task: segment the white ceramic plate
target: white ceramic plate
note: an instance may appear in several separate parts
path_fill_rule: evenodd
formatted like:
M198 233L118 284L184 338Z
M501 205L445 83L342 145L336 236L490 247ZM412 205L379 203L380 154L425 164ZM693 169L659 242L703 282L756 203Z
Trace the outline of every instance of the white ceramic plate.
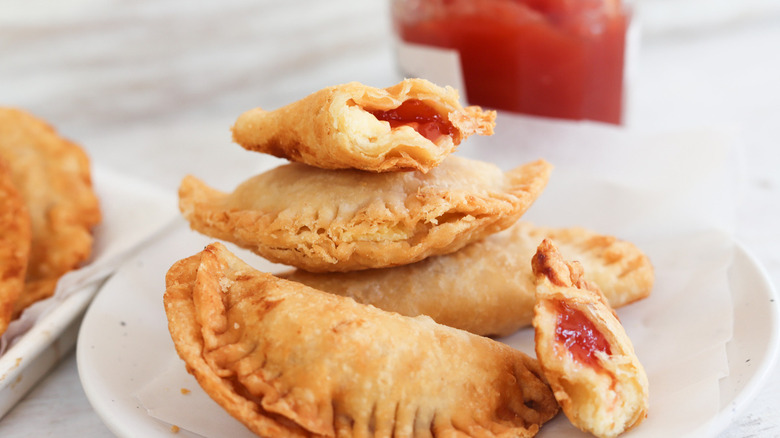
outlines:
M155 379L166 367L175 353L168 331L162 303L165 273L174 261L196 253L211 240L189 231L183 223L169 235L156 242L122 267L103 287L89 309L81 326L77 347L79 373L85 392L93 407L109 428L119 437L170 437L171 425L153 418L135 397L139 389ZM734 304L734 336L727 346L730 375L720 381L721 402L718 414L699 425L688 437L712 436L727 426L743 405L752 398L767 375L778 348L778 318L776 305L766 305L777 297L760 265L738 244L729 274ZM258 268L273 271L279 267L231 246L240 256ZM247 431L238 427L239 435L253 436ZM178 436L197 436L182 430ZM215 412L220 421L224 421L219 412Z

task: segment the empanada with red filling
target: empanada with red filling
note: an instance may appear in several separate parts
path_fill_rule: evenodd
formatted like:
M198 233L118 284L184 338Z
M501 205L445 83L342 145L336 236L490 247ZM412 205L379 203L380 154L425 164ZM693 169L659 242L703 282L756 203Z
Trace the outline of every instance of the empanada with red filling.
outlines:
M272 261L315 272L344 271L395 266L416 262L432 255L454 252L469 243L508 227L517 221L543 191L551 171L551 165L543 160L529 163L505 173L493 164L451 156L439 166L425 174L418 172L371 173L357 170L326 170L296 163L281 166L247 180L229 194L211 188L192 176L183 179L179 192L181 210L193 229L212 237L232 242Z
M530 437L559 410L551 391L543 379L536 360L504 344L435 323L428 317L411 318L387 312L257 271L228 251L222 244L214 243L198 254L175 263L167 273L164 300L171 336L180 357L205 391L228 412L260 436L329 437L368 436L429 436Z
M503 336L531 323L535 301L535 281L530 262L540 242L546 237L553 239L566 258L580 261L585 268L585 277L599 286L613 307L618 307L647 296L652 289L654 274L649 259L632 243L581 228L547 228L520 221L504 231L488 236L453 253L428 258L412 264L390 268L338 273L314 273L298 270L283 274L282 277L325 291L352 298L359 302L410 316L425 314L439 323L469 331L476 334Z
M535 347L538 359L561 407L571 422L580 429L602 438L614 437L636 426L646 418L648 406L648 382L646 374L635 353L631 342L614 312L609 306L598 287L584 279L581 265L575 262L567 263L549 239L545 239L531 261L537 284L537 301L533 323L535 330Z
M406 79L398 84L384 89L374 88L355 82L325 88L279 109L268 111L258 108L246 112L237 119L233 128L233 140L248 150L261 152L322 168L333 169L352 168L379 172L405 170L417 170L426 172L440 163L459 143L472 134L492 135L495 122L496 111L483 111L477 106L463 107L459 102L458 92L449 87L442 88L422 79Z

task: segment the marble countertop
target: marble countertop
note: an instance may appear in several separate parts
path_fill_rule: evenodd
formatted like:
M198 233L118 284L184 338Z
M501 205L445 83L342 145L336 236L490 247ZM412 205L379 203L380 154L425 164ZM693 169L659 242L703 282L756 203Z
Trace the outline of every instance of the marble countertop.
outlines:
M277 107L326 86L355 80L382 87L401 79L395 65L388 3L345 0L323 2L292 0L286 2L233 0L200 4L178 0L120 2L115 0L70 0L61 2L10 0L0 5L0 105L22 107L52 122L62 134L81 143L96 163L156 184L163 190L175 191L183 173L207 173L215 160L234 172L219 173L216 186L239 182L253 165L239 148L229 146L229 128L238 113L258 105ZM780 130L780 56L772 55L780 44L780 9L757 0L751 13L741 10L697 26L665 26L650 21L641 41L631 89L628 126L632 129L651 131L709 127L734 131L744 148L745 173L736 220L736 236L760 261L776 286L780 280ZM95 437L113 436L91 407L79 383L75 356L71 353L0 421L0 435L13 438L30 436ZM775 373L719 438L780 436L780 373Z

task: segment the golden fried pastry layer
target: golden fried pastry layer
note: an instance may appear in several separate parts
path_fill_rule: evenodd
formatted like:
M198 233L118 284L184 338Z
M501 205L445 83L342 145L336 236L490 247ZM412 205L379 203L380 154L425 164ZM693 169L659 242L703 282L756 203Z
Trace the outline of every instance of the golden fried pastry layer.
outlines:
M584 279L582 266L577 263L566 263L550 240L545 238L531 262L537 282L537 301L533 323L535 330L535 347L539 361L561 407L571 422L580 429L601 438L614 437L642 422L647 415L648 403L648 382L646 374L635 353L631 342L621 324L598 287Z
M471 244L456 252L429 258L412 264L391 268L339 273L312 273L301 270L285 273L281 277L325 291L352 298L359 302L409 316L428 315L439 323L469 331L476 334L503 336L531 323L535 301L535 281L530 262L539 244L545 237L553 239L566 258L580 261L585 268L585 278L596 282L614 308L645 297L651 292L654 277L653 270L648 258L632 243L581 228L555 228L537 227L522 221L503 231Z
M10 169L6 163L0 157L0 336L5 332L13 316L15 305L24 288L25 275L29 257L31 238L31 227L30 220L24 200L13 185Z
M532 162L505 173L492 164L451 156L427 174L416 172L371 173L355 170L324 170L297 163L284 165L245 181L229 194L212 189L194 177L186 177L179 188L180 209L195 230L212 237L229 241L253 251L269 260L316 272L353 270L394 266L412 263L433 255L453 252L471 242L510 226L526 211L543 190L551 173L551 165L543 160Z
M196 255L173 264L167 275L164 299L170 332L178 353L204 390L226 410L259 436L495 436L518 437L534 436L539 426L554 415L559 409L547 384L541 379L537 361L499 342L437 324L427 317L411 318L384 311L254 270L217 242Z
M495 111L483 111L477 106L464 107L458 102L458 92L449 87L443 88L421 79L407 79L396 85L383 89L374 88L355 82L326 88L279 109L268 111L259 108L248 111L238 118L233 128L234 141L249 150L261 152L322 168L333 169L352 168L380 172L403 170L417 170L425 172L436 166L463 140L473 134L492 135L496 115Z
M9 164L14 184L24 199L31 219L32 231L31 253L27 270L25 288L16 305L16 314L34 302L52 295L58 280L65 273L76 268L91 255L93 239L91 230L100 220L101 216L97 198L92 188L88 157L79 146L62 138L46 123L25 112L9 108L0 108L0 156Z

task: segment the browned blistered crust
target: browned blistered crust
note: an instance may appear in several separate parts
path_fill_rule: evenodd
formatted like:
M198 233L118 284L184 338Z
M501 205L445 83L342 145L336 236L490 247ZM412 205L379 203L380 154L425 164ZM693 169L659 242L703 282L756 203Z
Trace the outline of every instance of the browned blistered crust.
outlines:
M584 277L599 286L610 304L616 307L644 298L651 292L654 276L652 266L647 256L632 243L582 228L552 228L535 226L528 222L520 221L506 230L486 237L453 253L428 258L412 264L390 268L336 273L312 273L298 269L281 276L325 291L352 298L359 302L410 316L425 314L439 323L469 331L476 334L501 336L510 334L531 323L535 301L535 280L530 262L539 244L545 237L553 239L563 255L568 259L580 261L585 270Z
M190 175L183 180L179 191L180 209L195 230L212 237L229 241L249 249L270 260L315 272L345 271L396 266L415 262L434 255L454 252L469 243L509 227L518 220L542 192L549 178L552 166L543 160L531 162L505 173L491 164L450 155L442 164L426 174L414 172L371 173L354 170L324 170L296 163L284 165L250 179L229 194L214 190Z
M164 300L170 332L178 353L204 390L225 409L259 436L432 436L530 437L559 409L535 359L496 341L437 324L427 317L410 318L384 311L254 270L228 251L221 243L208 245L203 252L175 263L167 273Z
M426 80L413 78L387 88L374 88L355 82L333 86L320 90L302 99L272 111L257 108L247 111L238 118L232 129L234 141L246 149L264 153L326 169L358 169L377 172L412 170L426 172L436 166L465 139L473 134L492 135L496 115L495 111L484 111L476 106L462 107L457 91L450 87L439 87ZM455 128L453 134L431 141L409 126L391 128L389 123L377 119L370 111L395 109L408 100L419 100L432 108Z

